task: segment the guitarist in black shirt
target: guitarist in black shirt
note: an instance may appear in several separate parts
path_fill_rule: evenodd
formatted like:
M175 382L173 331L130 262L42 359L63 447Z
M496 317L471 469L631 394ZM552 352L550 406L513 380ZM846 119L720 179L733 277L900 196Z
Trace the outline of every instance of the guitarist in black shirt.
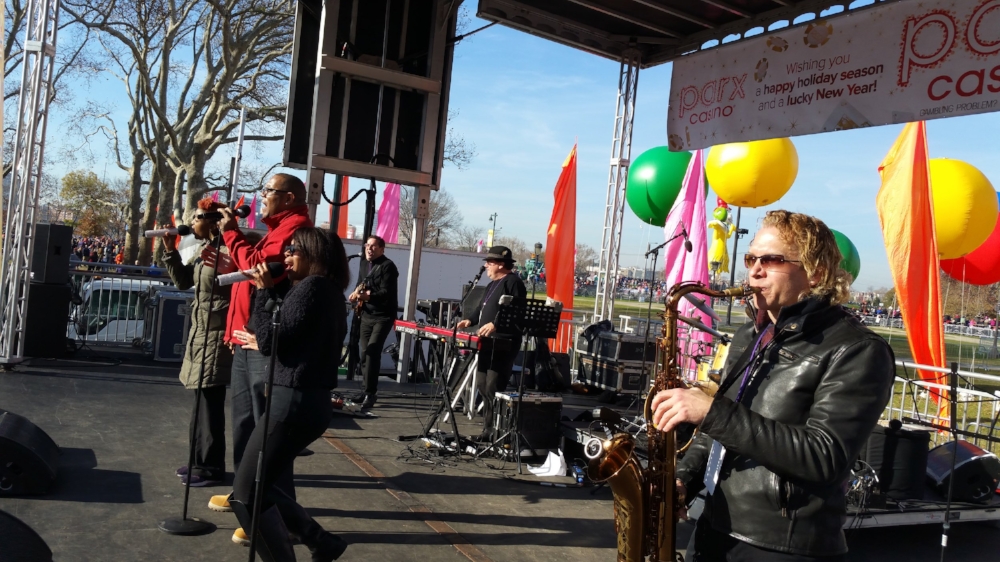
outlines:
M479 352L476 378L478 390L484 401L484 429L479 440L491 440L494 428L493 407L496 392L505 390L510 378L518 350L520 335L512 329L503 330L496 328L495 323L499 310L499 301L502 296L526 297L526 288L520 277L512 272L515 261L509 248L502 246L492 246L485 257L486 272L492 282L486 287L483 300L475 310L463 311L464 319L456 325L460 330L475 325L475 333L483 339Z
M397 286L399 274L395 264L384 255L385 241L379 236L370 236L364 245L366 259L370 262L370 270L367 276L348 298L352 304L361 306L361 320L359 344L361 356L361 368L364 384L364 395L361 399L363 409L371 408L376 400L378 381L383 347L388 336L393 330L398 308Z

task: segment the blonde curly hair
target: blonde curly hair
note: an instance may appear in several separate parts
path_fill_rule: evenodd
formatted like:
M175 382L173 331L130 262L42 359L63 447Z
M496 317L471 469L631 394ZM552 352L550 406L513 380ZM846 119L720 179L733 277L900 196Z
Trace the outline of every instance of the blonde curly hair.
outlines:
M828 298L833 305L838 305L848 301L850 297L850 286L853 281L852 275L840 267L843 258L832 232L821 220L808 215L781 210L768 211L763 220L762 227L776 227L780 240L797 250L804 269L810 278L818 277L817 283L807 292L800 295L800 299L815 296Z

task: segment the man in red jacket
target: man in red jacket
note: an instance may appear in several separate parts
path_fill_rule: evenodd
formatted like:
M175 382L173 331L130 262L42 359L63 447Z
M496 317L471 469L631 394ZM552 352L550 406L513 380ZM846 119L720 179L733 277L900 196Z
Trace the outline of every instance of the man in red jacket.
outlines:
M301 180L289 174L279 173L270 178L262 191L261 217L269 232L254 246L249 243L231 210L227 208L221 210L224 217L219 224L233 263L233 269L242 271L253 268L260 263L283 262L285 248L291 243L294 232L299 228L313 226L306 203L306 188ZM257 349L255 341L247 336L253 289L253 282L241 282L234 285L228 314L225 341L233 346L231 417L233 430L234 465L237 471L249 438L259 418L263 415L265 402L264 387L268 361ZM227 495L211 497L209 508L218 511L230 511ZM280 478L276 485L294 498L291 470ZM247 536L238 529L233 538L234 542Z

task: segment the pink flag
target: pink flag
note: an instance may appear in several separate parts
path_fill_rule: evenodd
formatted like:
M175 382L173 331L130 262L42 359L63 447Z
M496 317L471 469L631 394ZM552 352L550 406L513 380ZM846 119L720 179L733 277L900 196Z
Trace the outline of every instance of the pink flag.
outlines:
M250 229L256 229L256 200L257 194L255 193L251 201L250 206L250 213L247 218L247 227Z
M709 282L709 273L707 257L707 229L704 166L704 155L702 150L698 150L694 154L689 164L679 195L666 219L665 234L668 239L686 230L693 249L687 253L683 234L665 246L665 285L667 289L683 281L700 281L707 286ZM693 355L703 355L710 354L709 348L712 337L707 333L692 329L688 352ZM682 300L678 310L681 315L696 319L708 326L713 326L712 319L703 314L686 300ZM682 368L693 368L693 365L682 365Z
M219 192L217 191L213 191L211 197L212 201L217 203L219 199Z
M384 192L382 202L378 211L377 218L378 225L376 234L388 243L398 243L399 206L400 196L400 184L388 183Z

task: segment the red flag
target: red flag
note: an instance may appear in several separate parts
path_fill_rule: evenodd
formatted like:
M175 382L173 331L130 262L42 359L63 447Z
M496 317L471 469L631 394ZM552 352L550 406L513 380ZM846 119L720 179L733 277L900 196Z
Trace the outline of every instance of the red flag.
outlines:
M563 303L564 310L573 308L575 274L576 183L577 175L577 148L575 144L564 163L554 191L554 205L548 230L545 252L545 275L547 296ZM572 313L564 312L557 339L548 341L552 352L566 353L572 338L572 324L566 322L572 320Z
M237 208L244 205L245 201L245 195L241 195L239 199L236 203L234 207L235 208Z
M940 297L939 262L934 221L925 122L908 123L879 167L882 183L876 201L891 272L894 279L898 303L914 360L917 364L946 367L942 304ZM917 370L921 379L948 384L947 375ZM947 400L939 400L939 416L948 417L948 405ZM930 392L933 397L938 398L937 392Z

